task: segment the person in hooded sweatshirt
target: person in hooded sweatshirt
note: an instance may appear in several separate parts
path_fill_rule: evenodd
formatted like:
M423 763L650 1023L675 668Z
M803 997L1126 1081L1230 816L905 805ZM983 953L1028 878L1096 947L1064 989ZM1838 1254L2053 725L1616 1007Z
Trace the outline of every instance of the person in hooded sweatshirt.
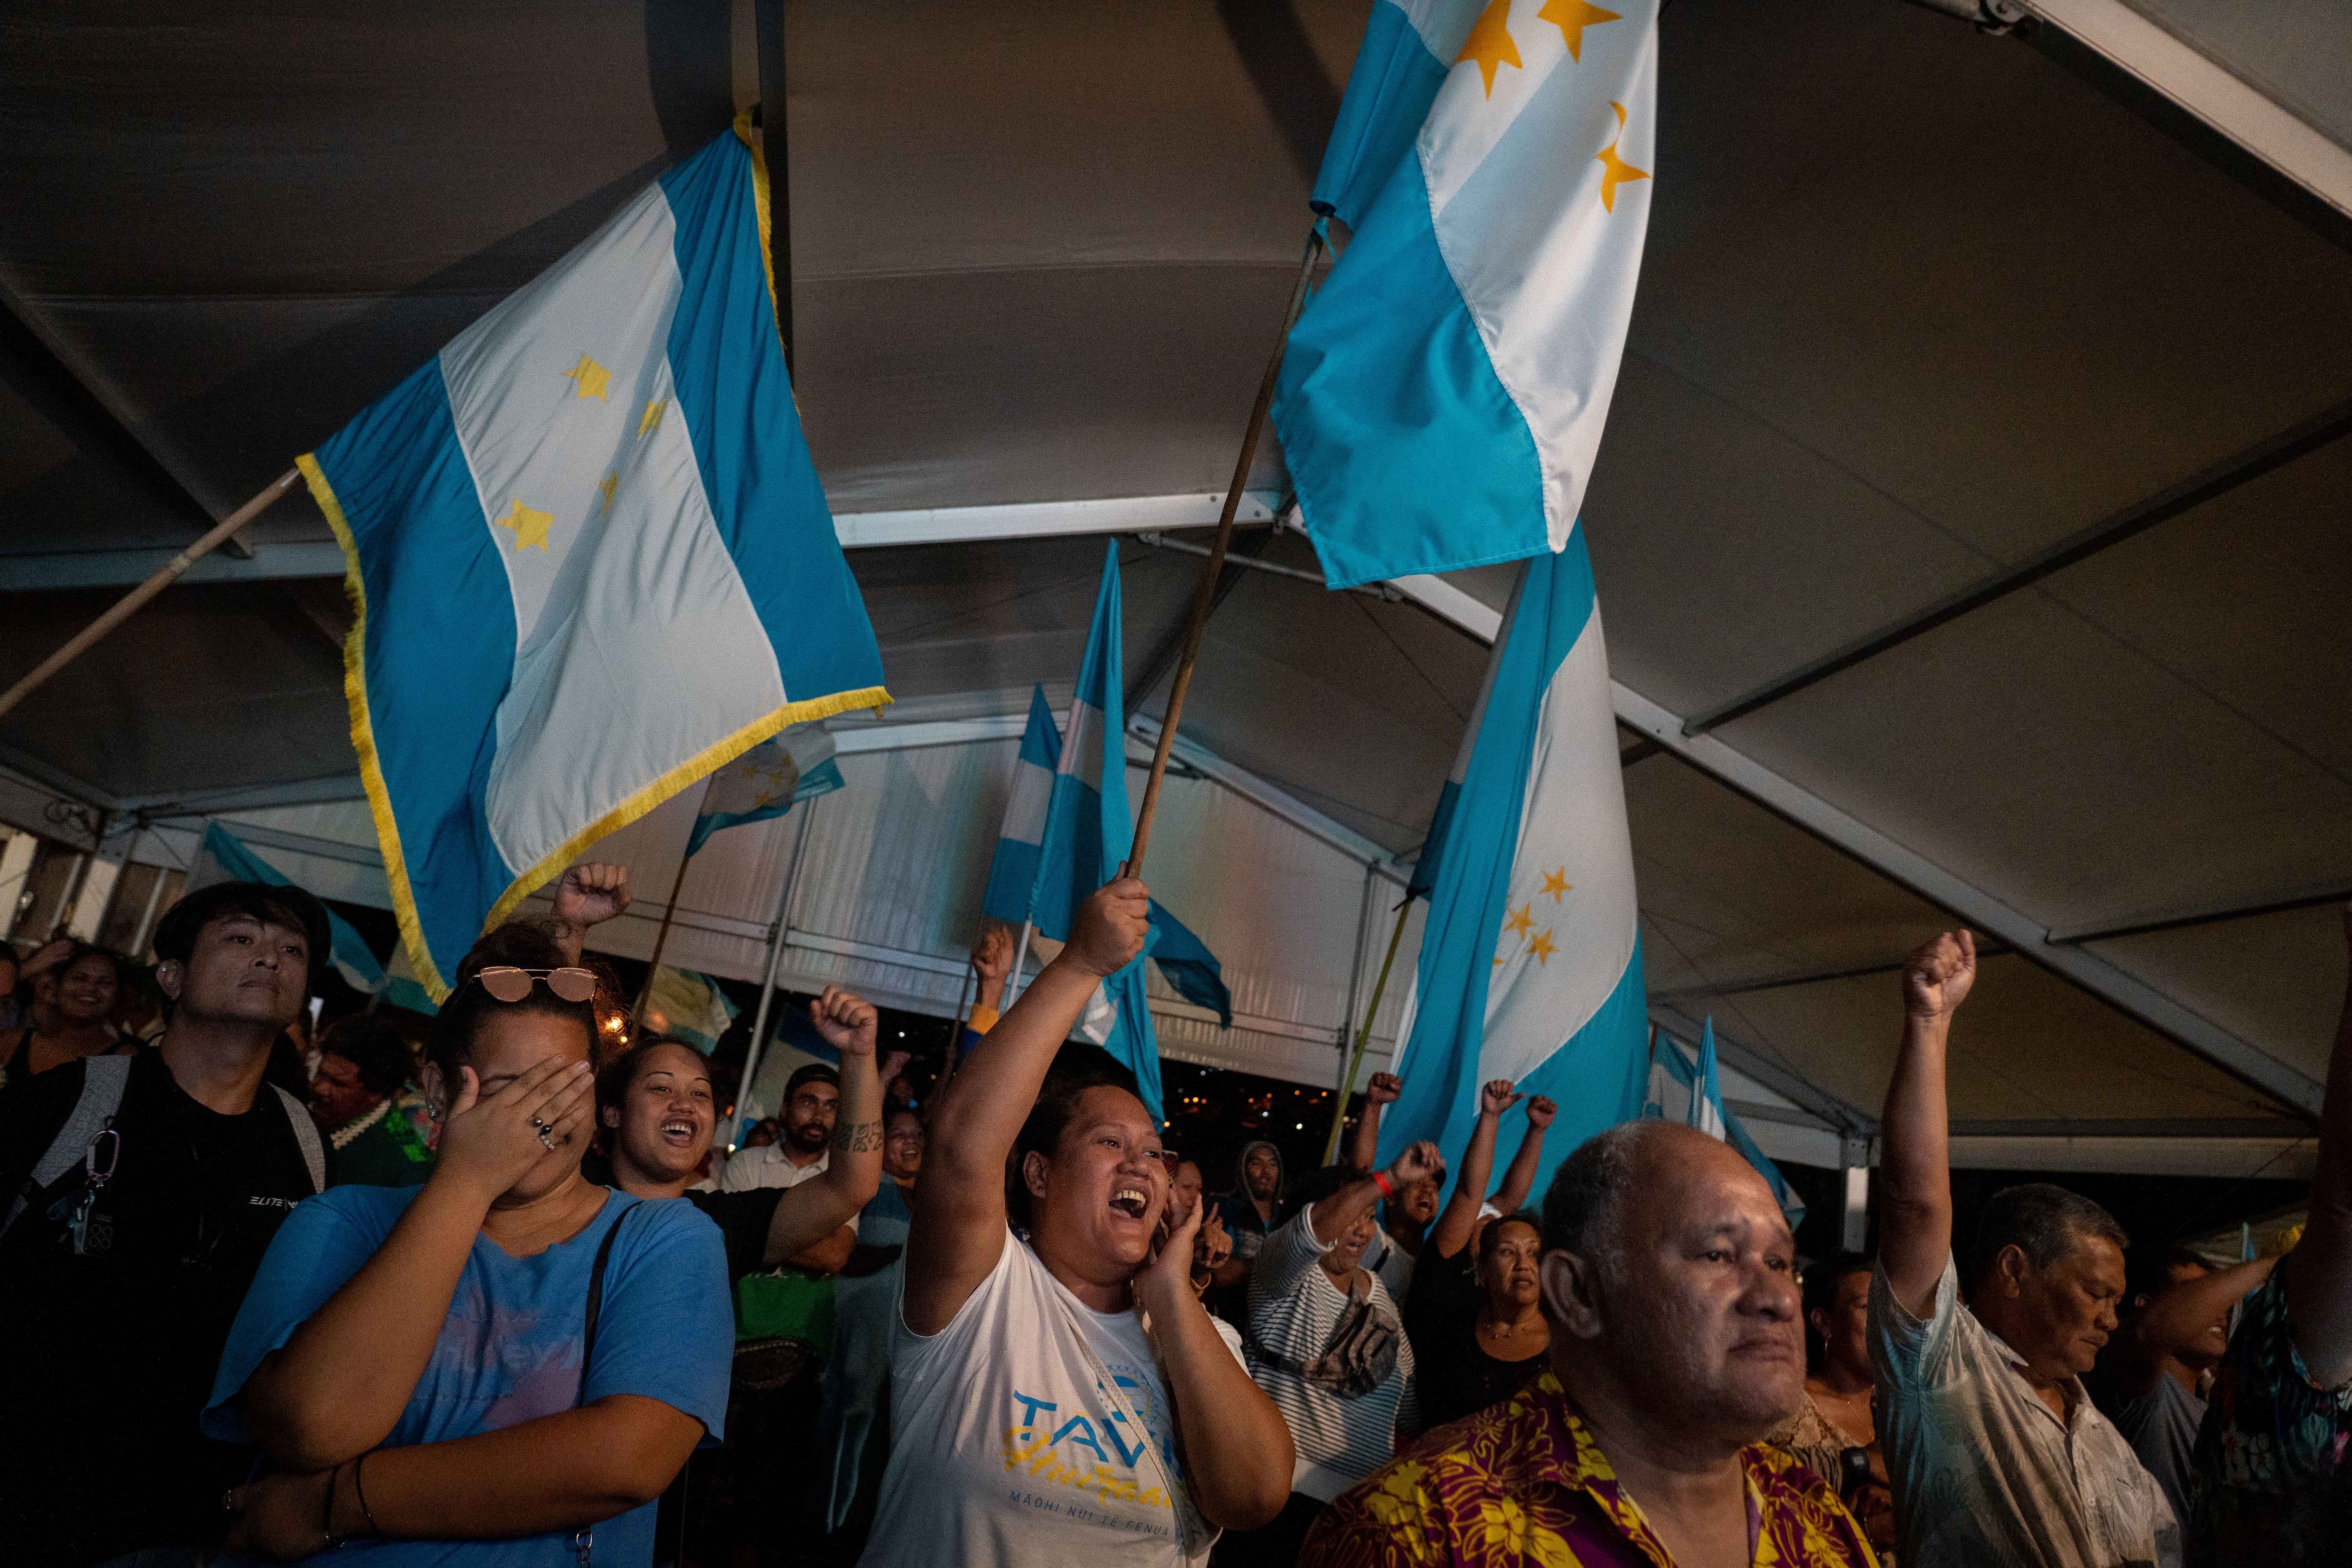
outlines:
M1254 1140L1243 1145L1236 1157L1232 1189L1212 1198L1213 1213L1222 1219L1232 1242L1232 1256L1213 1270L1213 1283L1205 1299L1210 1309L1218 1317L1235 1323L1244 1321L1253 1261L1268 1236L1278 1227L1286 1182L1281 1151L1270 1141Z

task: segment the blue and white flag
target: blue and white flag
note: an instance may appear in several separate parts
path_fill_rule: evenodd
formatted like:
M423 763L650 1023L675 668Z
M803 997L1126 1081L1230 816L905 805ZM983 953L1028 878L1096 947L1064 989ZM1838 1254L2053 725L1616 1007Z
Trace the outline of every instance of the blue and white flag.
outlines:
M686 850L688 858L699 851L712 834L726 828L783 816L797 803L842 788L845 782L835 759L835 741L819 723L797 725L752 747L711 775Z
M184 889L184 894L222 881L255 882L273 886L293 886L292 881L257 855L247 845L215 821L208 824ZM327 912L331 936L330 963L353 989L371 994L385 992L388 982L387 972L355 929L330 907Z
M1494 686L1496 670L1504 655L1507 640L1498 635L1492 648L1477 697L1475 702L1451 771L1444 785L1410 876L1406 898L1428 897L1434 887L1453 817Z
M1476 1117L1479 1085L1506 1078L1559 1103L1536 1190L1559 1159L1593 1133L1640 1116L1646 1080L1646 1004L1639 946L1634 879L1603 639L1580 529L1559 555L1540 555L1527 564L1506 620L1488 693L1436 874L1415 986L1419 1002L1400 1063L1404 1092L1382 1124L1381 1159L1390 1159L1412 1139L1433 1138L1457 1162Z
M437 998L467 946L597 840L790 725L887 701L875 638L806 450L782 353L765 250L765 188L745 120L644 191L566 257L493 309L316 451L298 461L344 551L356 622L345 649L352 729L405 943L419 977Z
M1304 519L1332 588L1563 550L1587 488L1622 358L1645 235L1654 156L1657 0L1619 0L1620 11L1572 0L1376 0L1316 191L1317 204L1348 222L1355 236L1292 330L1273 411Z
M1060 732L1040 685L1034 685L1026 724L1015 762L1011 790L983 902L984 915L1016 925L1029 919L1037 880L1038 857L1061 752Z
M1642 1114L1663 1119L1669 1098L1683 1100L1685 1123L1732 1145L1765 1179L1792 1229L1801 1223L1806 1208L1802 1198L1722 1101L1711 1016L1705 1024L1698 1062L1685 1061L1681 1047L1670 1039L1661 1039L1663 1052L1654 1051L1651 1061L1649 1101Z
M1118 874L1132 846L1132 824L1126 784L1120 591L1116 539L1107 541L1105 569L1071 710L1068 733L1061 744L1027 915L1047 937L1066 940L1077 905ZM1143 969L1153 941L1147 937L1146 953L1104 981L1078 1031L1134 1071L1145 1106L1156 1122L1162 1118L1160 1064Z
M1015 767L1008 803L983 904L984 915L1016 925L1031 918L1031 898L1036 887L1038 859L1062 751L1061 733L1040 686L1035 686ZM1171 988L1188 1001L1217 1012L1222 1027L1231 1028L1232 1000L1219 961L1200 938L1152 898L1148 917L1153 935L1149 954ZM1106 1015L1100 992L1087 1015L1098 1020Z

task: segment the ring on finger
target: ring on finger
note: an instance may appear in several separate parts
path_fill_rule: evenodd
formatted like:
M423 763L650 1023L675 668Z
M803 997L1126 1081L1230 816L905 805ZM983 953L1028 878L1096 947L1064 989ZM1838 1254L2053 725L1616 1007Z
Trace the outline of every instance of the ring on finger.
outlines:
M537 1126L537 1136L543 1147L552 1151L556 1146L552 1126L541 1122Z

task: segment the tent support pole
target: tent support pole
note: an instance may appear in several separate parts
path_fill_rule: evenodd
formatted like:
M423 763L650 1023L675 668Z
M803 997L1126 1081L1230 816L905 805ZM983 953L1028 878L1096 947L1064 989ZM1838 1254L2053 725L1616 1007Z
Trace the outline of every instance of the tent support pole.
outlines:
M735 1136L730 1144L739 1144L745 1134L748 1100L760 1061L782 952L789 928L789 916L816 803L812 800L803 819L777 908L760 997L743 1070L738 1087Z
M196 561L224 544L296 484L300 474L291 467L238 509L213 528L0 695L0 716L11 711L28 695L189 570Z
M1307 239L1280 334L1262 378L1192 610L1182 651L1176 666L1135 826L1130 852L1120 874L1139 876L1145 858L1160 789L1208 618L1213 605L1239 507L1277 382L1289 330L1302 309L1324 242L1320 222Z
M1361 1024L1357 1034L1348 1069L1336 1102L1323 1162L1328 1166L1336 1160L1347 1108L1399 946L1412 902L1410 894L1399 904L1391 936Z

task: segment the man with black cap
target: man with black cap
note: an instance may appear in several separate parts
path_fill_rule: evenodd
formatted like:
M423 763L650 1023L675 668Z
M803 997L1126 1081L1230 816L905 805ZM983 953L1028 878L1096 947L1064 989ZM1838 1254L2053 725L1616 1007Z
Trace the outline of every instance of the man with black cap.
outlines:
M246 1456L200 1437L196 1425L228 1327L278 1227L294 1206L327 1184L327 1153L302 1102L264 1082L273 1043L307 1005L314 968L330 948L325 908L299 888L222 882L187 896L165 915L156 932L157 981L173 1006L161 1040L134 1057L91 1058L46 1073L0 1108L0 1536L12 1561L79 1566L133 1554L142 1568L190 1563L218 1535L222 1490L240 1479Z

